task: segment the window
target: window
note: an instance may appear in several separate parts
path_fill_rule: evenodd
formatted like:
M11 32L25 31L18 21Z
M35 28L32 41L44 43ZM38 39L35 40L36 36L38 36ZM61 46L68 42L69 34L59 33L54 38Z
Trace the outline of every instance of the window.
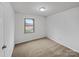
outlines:
M25 18L24 21L24 33L30 33L34 32L34 19L32 18Z

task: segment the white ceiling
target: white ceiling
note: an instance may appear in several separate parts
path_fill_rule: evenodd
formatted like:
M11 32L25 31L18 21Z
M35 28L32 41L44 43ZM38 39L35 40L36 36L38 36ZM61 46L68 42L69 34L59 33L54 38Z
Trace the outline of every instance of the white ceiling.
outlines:
M79 2L13 2L11 3L15 11L18 12L28 14L38 15L43 16L47 16L55 14L59 12L61 12L68 9L72 8L77 7L79 6ZM43 12L39 11L40 6L41 7L45 7L47 10Z

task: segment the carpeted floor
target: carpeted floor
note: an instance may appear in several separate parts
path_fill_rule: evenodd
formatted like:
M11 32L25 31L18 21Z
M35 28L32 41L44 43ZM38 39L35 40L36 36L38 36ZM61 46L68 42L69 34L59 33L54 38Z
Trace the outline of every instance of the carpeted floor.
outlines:
M20 44L17 44L14 49L13 54L12 56L15 57L78 57L79 55L79 53L72 51L72 50L65 47L59 44L52 40L45 38L41 38L43 39L40 39L28 42Z

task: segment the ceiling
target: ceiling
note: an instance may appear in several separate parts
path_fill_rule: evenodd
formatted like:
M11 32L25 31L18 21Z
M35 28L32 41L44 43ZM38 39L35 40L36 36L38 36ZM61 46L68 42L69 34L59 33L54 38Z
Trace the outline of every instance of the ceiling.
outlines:
M27 14L38 15L42 16L46 16L53 15L59 12L61 12L67 10L71 8L78 7L79 6L79 2L11 2L12 5L16 13L17 12ZM47 10L43 12L39 11L40 6L41 7L45 7L46 9Z

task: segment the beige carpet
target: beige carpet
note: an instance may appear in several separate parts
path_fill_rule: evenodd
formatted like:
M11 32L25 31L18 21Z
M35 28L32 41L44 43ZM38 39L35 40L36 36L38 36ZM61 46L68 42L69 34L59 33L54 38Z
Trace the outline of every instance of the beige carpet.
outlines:
M15 57L74 57L79 56L79 53L72 51L72 50L65 47L57 43L56 42L49 39L43 38L44 39L40 39L32 41L29 42L16 45L14 49L13 54L12 56Z

